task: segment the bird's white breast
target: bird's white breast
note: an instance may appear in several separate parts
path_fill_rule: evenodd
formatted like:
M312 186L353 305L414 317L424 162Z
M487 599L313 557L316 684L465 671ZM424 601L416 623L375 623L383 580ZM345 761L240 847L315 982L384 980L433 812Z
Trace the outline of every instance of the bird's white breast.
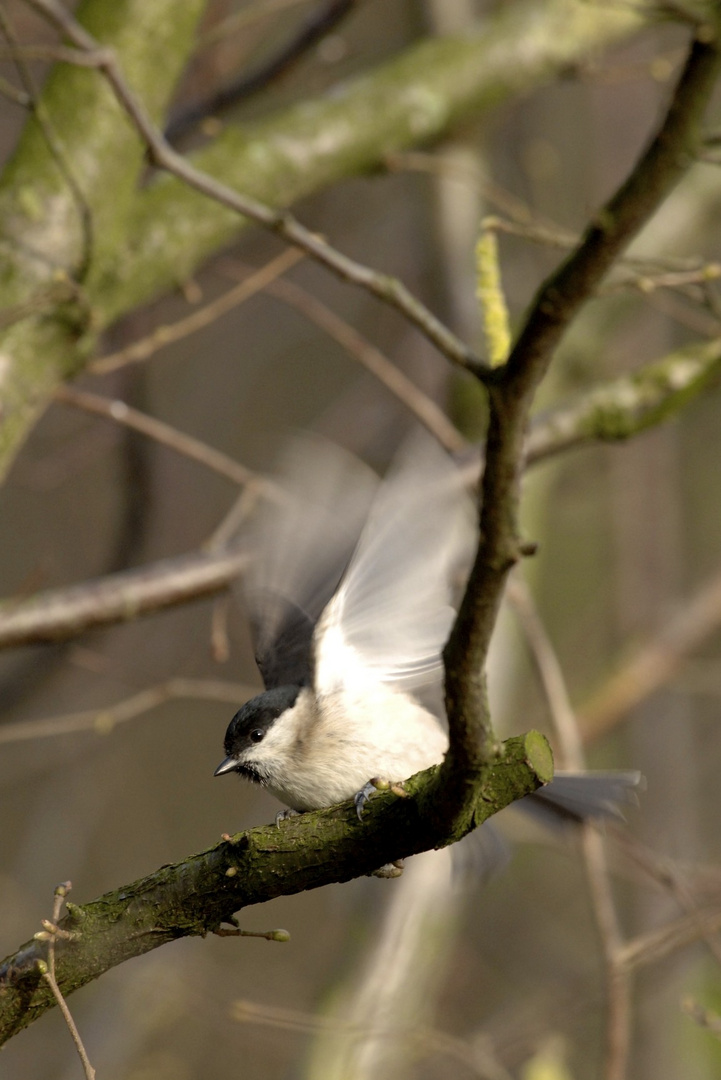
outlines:
M294 809L302 811L328 806L352 798L370 778L381 777L392 782L403 781L415 773L440 762L447 748L447 736L435 717L407 695L384 684L378 683L355 689L342 688L317 698L310 689L304 689L293 707L269 731L258 753L271 774L267 786L278 799Z

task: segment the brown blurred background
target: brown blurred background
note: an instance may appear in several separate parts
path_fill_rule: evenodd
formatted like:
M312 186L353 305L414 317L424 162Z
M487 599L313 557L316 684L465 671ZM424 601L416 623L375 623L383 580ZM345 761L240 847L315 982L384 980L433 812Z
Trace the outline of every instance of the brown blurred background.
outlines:
M661 24L579 72L466 124L447 143L374 175L348 180L294 208L299 219L363 262L394 273L470 342L481 344L474 294L473 247L481 214L496 210L482 177L565 229L576 231L629 168L657 116L681 56L684 32ZM341 1006L363 982L362 961L375 946L398 882L363 880L269 903L240 915L245 929L288 928L291 943L218 939L181 941L113 970L69 1000L93 1064L102 1080L244 1080L367 1075L337 1061L344 1035ZM525 570L575 703L582 707L637 644L649 640L721 569L719 389L711 389L670 424L620 446L583 449L528 473L524 528L541 549ZM54 884L69 878L78 903L215 842L221 833L269 821L278 809L271 797L238 782L212 780L233 704L176 698L108 732L89 731L0 744L0 956L16 948L50 914ZM603 963L578 842L521 833L506 871L484 885L438 894L415 950L432 962L424 1001L398 1027L444 1032L447 1038L387 1036L395 1076L535 1077L543 1060L560 1080L601 1076L604 1015ZM196 549L221 521L237 494L231 482L133 432L57 404L40 421L0 495L0 578L3 596L21 595ZM262 472L287 431L314 425L382 467L408 421L401 406L305 316L272 295L262 294L147 362L79 385L127 401ZM700 905L719 895L720 637L712 631L662 686L630 712L610 718L608 732L588 748L591 766L640 768L648 781L639 809L629 810L628 833L671 866ZM222 663L211 654L212 601L205 601L55 646L8 651L0 660L1 724L114 705L141 689L181 676L259 685L241 612L230 611L230 657ZM715 316L686 296L619 290L590 306L566 340L538 405L544 409L593 382L636 368L705 333ZM421 37L493 15L494 4L364 0L293 69L233 112L231 123L319 93L347 75L372 67ZM721 1053L713 1036L681 1012L686 995L712 1007L720 1001L718 969L706 944L697 943L643 968L634 981L634 1040L629 1077L662 1080L719 1076ZM304 262L287 274L367 336L442 405L472 438L483 430L483 398L394 313ZM638 252L720 259L721 195L717 167L696 167L639 240ZM289 38L314 5L297 3L257 16L200 53L178 95L179 108L239 70L254 68ZM106 351L116 350L227 289L244 266L260 266L280 250L277 242L252 230L185 289L126 320L106 338ZM507 732L549 726L547 707L516 618L505 615L490 676L499 725ZM69 1080L81 1071L57 1010L11 1041L0 1056L0 1077ZM610 838L609 852L623 933L643 933L681 913L675 899ZM504 285L515 322L559 252L505 235L500 241ZM22 111L4 100L0 107L2 150L9 155L24 119ZM7 5L23 41L43 40L48 31L18 2ZM204 30L251 5L211 0ZM261 1010L245 1023L228 1017L238 998Z

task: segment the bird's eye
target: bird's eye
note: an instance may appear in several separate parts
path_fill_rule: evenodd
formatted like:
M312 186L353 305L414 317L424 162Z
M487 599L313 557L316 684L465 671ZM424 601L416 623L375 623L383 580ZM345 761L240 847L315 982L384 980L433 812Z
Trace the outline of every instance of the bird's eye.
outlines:
M250 738L252 742L257 743L261 741L264 737L264 731L261 729L255 729L250 732Z

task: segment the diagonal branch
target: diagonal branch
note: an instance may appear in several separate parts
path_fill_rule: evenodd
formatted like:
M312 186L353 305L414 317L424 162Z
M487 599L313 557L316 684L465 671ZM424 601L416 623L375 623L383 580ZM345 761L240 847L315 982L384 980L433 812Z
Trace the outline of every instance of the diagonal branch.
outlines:
M450 746L439 780L456 794L456 813L463 817L469 778L499 752L489 715L484 670L489 643L509 570L525 552L519 533L518 515L526 429L535 390L546 372L558 342L583 304L589 299L611 265L695 159L700 140L700 123L721 67L717 36L707 27L702 39L694 39L664 120L628 178L595 217L578 247L540 289L506 364L494 370L489 388L489 419L480 516L480 543L463 600L444 654L446 669L446 707L450 728Z
M373 871L380 864L433 848L449 840L421 797L437 769L416 775L407 785L409 798L397 799L391 792L373 796L361 824L352 801L337 807L292 818L283 824L256 828L115 891L81 907L68 905L69 915L59 926L73 933L74 940L56 942L57 984L65 997L115 965L178 938L214 932L239 909L277 897L348 880ZM535 732L506 741L504 761L486 768L476 801L474 824L479 824L514 800L530 793L549 780L552 773L551 754L545 739ZM38 960L45 961L46 944L32 939L0 965L0 1044L28 1025L56 1002L38 972Z

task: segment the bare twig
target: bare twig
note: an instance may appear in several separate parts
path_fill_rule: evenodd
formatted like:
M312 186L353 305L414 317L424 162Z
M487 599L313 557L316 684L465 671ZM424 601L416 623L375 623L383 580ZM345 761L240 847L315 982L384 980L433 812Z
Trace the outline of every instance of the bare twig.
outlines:
M670 894L681 909L689 915L699 917L699 904L695 896L704 890L704 869L697 870L687 864L680 865L674 860L658 854L641 843L625 829L613 829L614 847L625 854L634 868L641 869L652 881ZM710 952L718 964L721 964L721 942L717 934L710 933L704 925L700 923L700 934ZM718 893L719 873L712 870L714 893Z
M513 576L509 582L507 593L510 602L517 616L539 674L559 744L558 763L562 769L581 770L585 767L583 746L579 733L578 726L560 663L536 607L529 588L520 576Z
M220 317L269 286L274 279L302 260L304 254L295 249L288 249L259 269L251 273L238 285L186 317L170 325L157 327L150 334L122 349L102 357L90 364L87 369L94 374L106 374L129 364L146 360L159 350L209 325Z
M244 930L238 927L219 927L213 931L215 935L221 937L250 937L285 943L290 940L290 936L289 932L283 929L276 929L268 931L252 931Z
M179 431L171 425L147 415L117 399L111 400L86 391L80 391L68 386L59 386L54 393L55 400L103 417L116 423L137 431L182 455L203 465L239 485L245 485L257 479L256 474L224 453L193 437Z
M7 79L3 76L0 76L0 94L13 103L23 108L28 109L32 107L32 98L26 91L16 87Z
M717 1039L721 1039L721 1017L717 1012L705 1007L692 998L686 998L682 1003L682 1010L701 1027L713 1034Z
M721 929L721 908L717 905L707 909L698 909L691 914L685 915L643 935L638 936L627 943L621 950L620 961L627 969L637 968L660 960L672 953L697 941L706 935L716 933Z
M482 377L488 366L416 298L400 280L378 272L347 257L299 222L288 211L274 209L248 196L241 195L197 168L174 150L156 127L124 78L112 49L104 49L57 0L27 0L30 4L66 34L72 43L95 57L97 68L104 74L118 101L129 117L143 140L155 165L177 177L190 187L220 204L274 232L284 240L300 249L344 280L356 284L399 311L429 339L448 359Z
M10 743L64 735L84 731L107 735L118 725L133 720L170 700L189 698L227 702L233 706L253 695L253 690L249 686L217 680L206 680L182 678L173 678L106 707L87 710L46 718L26 720L0 725L0 744Z
M43 920L44 930L35 936L37 940L48 940L48 964L41 960L37 961L37 967L42 977L48 984L62 1014L73 1040L87 1080L95 1080L96 1073L90 1062L79 1032L56 980L55 969L55 944L58 937L73 940L78 936L61 929L58 925L63 900L71 889L73 885L68 881L57 886L54 893L53 916L51 921Z
M603 839L591 822L582 825L582 846L587 877L595 918L601 941L606 969L606 993L607 1003L605 1080L624 1080L627 1071L631 1032L631 986L629 972L621 957L624 945L614 901L612 887ZM518 615L540 675L561 750L560 760L564 768L580 770L586 766L578 724L558 658L534 604L530 591L522 580L515 578L509 584L508 595Z
M266 292L294 307L328 334L373 375L414 415L450 453L459 453L468 446L466 442L438 405L418 388L407 376L351 325L302 287L288 280L276 280L266 285Z
M703 583L695 593L676 613L666 620L656 636L640 649L612 676L605 683L594 697L580 710L579 721L585 742L589 742L605 733L633 708L676 674L686 656L721 624L721 571L712 578Z
M496 1059L490 1062L491 1054L480 1047L448 1034L429 1027L392 1025L383 1027L309 1013L284 1007L270 1006L247 1000L236 1000L231 1007L231 1018L239 1023L260 1025L280 1030L302 1033L312 1033L327 1030L333 1033L366 1038L387 1038L391 1040L401 1040L426 1051L440 1053L468 1068L472 1074L484 1080L510 1080L510 1075Z

